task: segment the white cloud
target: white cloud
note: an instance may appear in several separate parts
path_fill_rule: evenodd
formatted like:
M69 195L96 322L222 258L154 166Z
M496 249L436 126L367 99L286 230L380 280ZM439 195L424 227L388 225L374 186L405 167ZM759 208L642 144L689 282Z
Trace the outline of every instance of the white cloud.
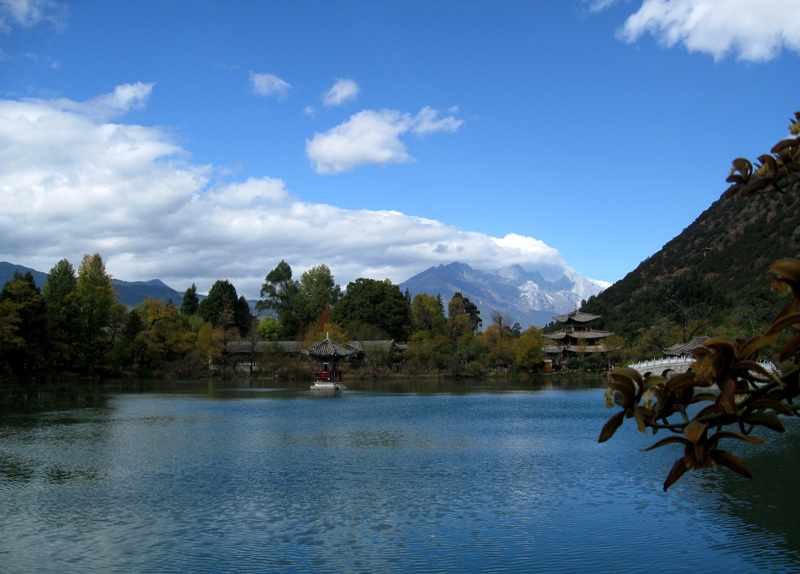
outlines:
M731 53L736 54L738 59L748 61L765 61L777 57L783 49L800 52L800 7L797 0L645 0L639 10L629 17L618 32L618 36L626 42L634 42L646 33L652 34L659 42L668 47L681 43L691 52L697 51L708 54L719 60ZM600 0L595 4L600 10L612 2L606 0Z
M461 261L487 270L518 262L527 268L565 267L558 251L533 238L511 235L500 239L392 211L345 210L331 205L306 203L294 196L281 179L262 177L235 183L212 181L215 167L192 164L186 151L172 142L168 134L159 128L107 122L93 112L97 102L115 102L120 110L142 100L143 91L124 87L83 104L61 100L0 100L0 249L0 259L47 271L63 257L77 265L85 253L101 252L112 275L125 280L161 279L180 291L195 281L202 292L208 290L216 279L229 279L246 297L256 297L266 274L284 258L298 275L315 264L327 263L341 285L363 276L400 282L432 265ZM372 122L395 129L412 130L418 118L373 112Z
M591 12L599 12L617 3L621 0L584 0L584 4L588 4L588 10ZM629 0L623 0L626 1L631 1Z
M399 136L408 130L407 122L399 112L391 110L383 110L379 111L365 110L353 116L345 122L323 134L315 133L311 140L306 140L306 152L316 171L323 174L332 174L351 170L355 167L368 164L386 165L390 163L405 163L411 161L404 144L400 141Z
M337 79L333 86L326 92L324 93L322 98L324 106L329 107L340 105L347 101L356 99L360 90L357 84L353 80L347 79Z
M380 111L365 110L352 116L345 122L324 133L315 133L311 140L306 140L306 152L316 171L322 174L333 174L349 171L359 166L371 164L386 165L396 163L407 163L413 160L399 136L410 131L418 136L441 131L455 132L464 122L451 116L439 120L437 110L425 107L415 116L385 109Z
M270 96L274 95L280 99L286 99L288 90L291 86L285 81L271 74L255 73L250 71L250 79L253 91L258 95L265 96Z
M43 22L59 25L63 23L66 8L61 4L52 0L0 0L0 31L9 32L14 25L31 28Z
M416 134L420 135L438 132L440 131L453 132L457 131L464 121L451 116L437 120L438 115L438 111L426 106L417 115L414 119L413 124L412 131Z

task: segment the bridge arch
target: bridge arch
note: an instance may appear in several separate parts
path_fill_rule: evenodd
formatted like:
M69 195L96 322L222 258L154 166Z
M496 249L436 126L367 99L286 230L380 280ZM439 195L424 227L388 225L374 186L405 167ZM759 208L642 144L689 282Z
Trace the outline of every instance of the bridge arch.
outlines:
M677 357L671 357L640 362L629 365L629 367L634 369L644 377L656 375L663 376L667 378L690 371L694 360L693 356L687 355Z

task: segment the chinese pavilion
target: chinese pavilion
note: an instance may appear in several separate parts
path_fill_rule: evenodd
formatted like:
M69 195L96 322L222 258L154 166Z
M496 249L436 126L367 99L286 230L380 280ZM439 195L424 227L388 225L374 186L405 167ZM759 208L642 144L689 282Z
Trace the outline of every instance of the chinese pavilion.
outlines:
M544 337L554 341L544 347L544 351L554 368L558 368L564 362L574 356L600 355L605 356L609 350L603 340L614 333L603 331L594 331L589 324L601 316L582 312L577 309L570 313L552 317L554 320L562 324L561 328L558 332L545 333Z
M347 388L341 383L341 371L339 365L340 359L348 357L359 352L357 348L350 345L339 343L326 336L326 339L309 347L305 352L315 359L316 365L315 371L316 381L311 388L317 390L343 390Z

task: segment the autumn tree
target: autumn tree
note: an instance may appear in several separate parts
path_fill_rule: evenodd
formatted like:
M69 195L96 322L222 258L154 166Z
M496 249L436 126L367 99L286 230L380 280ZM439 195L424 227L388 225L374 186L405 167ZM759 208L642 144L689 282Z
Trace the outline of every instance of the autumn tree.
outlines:
M419 293L413 297L411 309L412 329L416 332L430 332L431 334L444 335L446 331L446 322L439 299L424 293Z
M515 361L518 367L528 372L539 371L543 365L545 357L543 350L545 343L541 328L532 326L527 329L515 340L514 347L514 351Z
M332 274L327 265L323 264L311 268L303 273L299 281L297 293L299 297L298 305L301 318L305 326L316 321L319 317L336 303L341 295L341 288L335 282Z
M188 357L193 350L196 336L190 329L184 316L180 315L177 307L169 301L166 306L159 300L147 299L137 307L137 313L143 327L135 338L135 343L141 346L142 363L151 368L163 367L165 363L180 361Z
M100 255L96 253L92 255L85 255L79 268L75 293L78 313L78 320L74 328L76 356L79 366L89 369L95 368L106 353L111 349L115 332L112 328L112 320L120 314L120 307L124 312L124 306L116 302L116 297L111 276L106 273L105 265Z
M450 339L457 339L467 333L475 333L480 327L482 323L480 316L480 312L476 305L467 298L463 296L460 292L456 292L451 299L448 305L448 313L447 326Z

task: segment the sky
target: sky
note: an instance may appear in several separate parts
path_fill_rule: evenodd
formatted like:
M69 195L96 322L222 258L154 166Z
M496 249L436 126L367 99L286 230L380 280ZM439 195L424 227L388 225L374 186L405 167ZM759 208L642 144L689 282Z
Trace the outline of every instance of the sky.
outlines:
M285 259L297 277L313 266L326 264L342 287L360 276L401 282L434 265L462 262L486 271L516 264L554 280L564 269L612 284L677 235L721 196L734 157L756 158L788 134L788 122L800 104L800 0L567 0L251 1L0 0L0 259L47 272L64 257L77 268L84 254L100 253L111 276L128 281L160 279L181 292L194 283L202 294L218 279L229 279L241 294L255 299L267 273Z

